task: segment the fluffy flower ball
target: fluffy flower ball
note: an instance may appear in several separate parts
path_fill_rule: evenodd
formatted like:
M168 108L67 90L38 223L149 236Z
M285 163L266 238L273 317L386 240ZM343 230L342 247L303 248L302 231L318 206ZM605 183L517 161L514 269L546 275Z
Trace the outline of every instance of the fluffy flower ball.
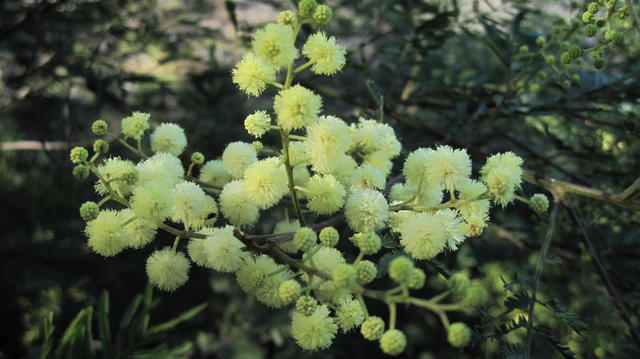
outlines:
M179 156L184 150L187 144L187 139L183 129L175 123L163 123L155 129L151 136L151 147L154 152L164 152L169 153L175 156Z
M314 175L308 182L306 186L306 195L308 199L307 208L311 211L323 215L328 215L337 212L343 205L346 192L343 186L331 175L327 175L323 176L319 175Z
M277 203L288 191L288 183L285 169L280 159L276 157L272 157L261 160L250 165L246 170L244 174L244 181L248 196L261 208L264 209L271 207Z
M400 243L404 246L406 251L413 257L417 259L431 259L443 251L446 244L446 233L440 221L435 215L426 213L417 213L407 217L400 225L400 230L401 238Z
M223 153L222 158L222 165L227 172L235 179L241 178L248 166L257 161L257 154L255 148L247 143L238 141L228 144Z
M199 180L216 186L222 187L233 179L231 176L224 168L221 160L210 160L205 163L200 170Z
M356 300L352 299L344 302L337 308L336 312L336 316L338 320L338 324L343 332L347 332L352 329L358 327L365 319L365 314L360 303Z
M298 56L298 51L295 46L293 32L291 26L275 23L271 23L256 32L252 44L253 51L258 57L268 62L277 69L285 67L292 63Z
M309 316L305 316L297 312L294 312L291 325L291 333L299 346L306 350L315 350L324 349L330 346L337 331L337 326L329 315L329 309L324 305L318 307L313 314Z
M86 227L85 232L88 237L88 245L93 251L103 256L108 257L114 256L122 251L128 245L128 237L126 231L122 228L123 218L118 212L111 210L104 210L99 213L96 219L89 222Z
M124 230L127 234L128 238L128 246L135 249L142 248L153 240L157 232L157 226L154 222L140 218L133 218L135 215L133 211L127 208L121 211L119 215L122 216L124 226Z
M307 139L305 142L305 150L308 155L313 166L313 170L320 173L328 174L336 170L340 156L344 156L346 151L351 147L352 141L349 129L345 122L336 117L330 116L323 116L314 124L308 127L307 132Z
M335 37L327 37L324 32L317 32L308 37L308 38L302 49L303 55L307 57L313 64L311 68L312 72L323 75L332 75L341 70L345 64L345 58L346 48L336 43Z
M271 118L266 111L256 111L256 112L246 117L244 124L245 128L249 134L253 135L254 137L259 138L263 135L269 130L271 122Z
M454 149L449 146L440 146L435 149L419 149L411 153L406 159L403 172L409 182L417 185L421 187L424 186L439 188L443 188L448 191L452 191L456 189L469 179L471 172L471 161L465 149Z
M172 220L176 222L180 222L184 224L186 228L193 229L201 227L204 223L205 217L205 211L209 209L208 206L211 203L207 201L207 196L199 186L194 183L186 181L175 185L171 192L173 197L172 214Z
M122 196L125 197L130 194L134 184L138 183L141 175L132 161L123 160L118 157L113 157L105 160L104 163L97 167L97 171L104 180L109 181L109 185L113 191ZM106 185L101 181L97 181L95 187L97 193L101 195L107 195L109 192Z
M275 81L276 72L274 67L269 63L259 58L254 53L248 53L243 57L241 61L237 63L235 67L232 71L232 81L244 92L250 95L259 96L264 90L268 84Z
M123 118L121 124L122 129L122 133L127 137L132 138L136 140L140 140L146 130L148 130L150 126L149 123L150 114L146 113L138 112L133 112L130 116Z
M146 265L146 271L150 281L156 288L166 291L173 291L186 283L188 279L188 272L190 267L190 263L183 253L179 252L174 252L171 248L167 248L153 252L147 260Z
M154 182L138 187L134 190L130 203L130 207L134 212L136 216L156 223L162 222L167 218L171 216L172 212L173 198L171 194L170 188L162 184Z
M167 153L158 153L145 160L138 163L136 166L139 173L139 183L146 185L153 182L166 185L166 186L170 187L181 181L184 174L184 169L180 160L174 155Z
M207 228L200 232L208 236L202 243L202 250L205 258L207 266L221 272L234 272L239 269L247 255L247 252L243 251L244 244L233 235L233 227L227 226L222 228Z
M345 207L345 216L348 224L355 232L370 232L379 230L385 227L385 223L389 216L389 207L387 201L380 192L374 190L366 189L354 192L347 200Z
M247 189L244 181L237 180L231 182L224 186L219 198L220 209L223 215L228 219L230 223L239 226L251 226L257 222L259 215L259 209L257 205L247 193Z
M315 122L322 107L322 101L321 97L311 91L299 85L294 86L283 90L276 95L273 108L277 116L277 123L286 131L290 131L294 129L298 129L311 124Z

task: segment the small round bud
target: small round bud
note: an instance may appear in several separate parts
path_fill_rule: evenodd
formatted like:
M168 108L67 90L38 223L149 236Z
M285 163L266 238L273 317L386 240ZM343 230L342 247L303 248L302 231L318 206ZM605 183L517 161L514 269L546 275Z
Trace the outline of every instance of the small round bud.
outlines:
M585 35L592 37L596 36L598 31L598 27L596 25L592 24L589 24L585 26L584 31Z
M337 230L333 227L325 227L320 231L319 236L320 243L322 246L329 247L333 247L338 243L339 239L339 234Z
M109 143L103 139L99 139L94 142L93 147L94 152L97 153L101 154L105 154L109 151L110 147Z
M331 21L332 15L332 11L330 7L326 5L321 5L317 6L313 14L313 19L315 23L322 26L327 24Z
M117 179L123 181L125 184L130 185L134 185L137 183L139 176L139 172L138 172L136 167L132 167L128 169L127 170L127 171L121 174L121 176Z
M299 250L306 251L312 248L316 244L317 238L316 233L311 228L307 227L303 227L298 229L294 235L293 240L294 246Z
M90 168L84 165L78 165L76 166L75 166L72 173L75 178L79 180L83 180L87 178L89 176L90 172Z
M529 204L532 210L539 215L543 214L547 211L549 206L549 202L547 198L544 194L539 193L535 193L530 199Z
M372 262L368 260L363 260L355 264L356 274L356 279L359 284L367 284L374 280L377 274L377 270L376 265Z
M615 33L611 35L611 38L614 44L617 45L622 45L624 42L624 36L622 33L618 32L613 32Z
M564 80L561 85L565 89L569 89L571 86L571 81L569 80Z
M315 311L318 305L318 303L316 299L308 295L304 295L299 298L296 302L296 310L304 316L308 316L312 315Z
M301 287L299 283L295 280L286 280L279 286L278 291L279 297L286 303L290 303L300 296L301 291Z
M544 37L540 36L536 38L536 45L539 47L544 47L544 46L546 43L546 39Z
M121 122L121 130L123 135L127 138L132 138L136 140L140 140L144 134L150 127L149 120L151 114L139 112L134 112L129 116L123 118Z
M530 85L529 90L532 93L538 93L540 90L540 85L536 83Z
M572 81L577 84L580 84L581 83L581 79L579 75L575 74L571 75L571 81Z
M564 52L560 54L560 59L563 64L570 64L572 60L572 58L569 52Z
M407 286L412 289L420 289L424 286L426 278L426 276L423 270L418 268L414 268L408 282L407 281Z
M369 316L362 324L360 330L361 333L364 338L371 341L378 340L382 337L385 328L385 324L383 319L377 316Z
M307 18L312 17L314 13L317 6L316 0L301 0L298 4L298 12L299 16L303 18Z
M604 68L606 64L606 61L602 58L595 58L593 61L593 65L595 69L600 70Z
M546 56L545 57L545 61L548 65L552 65L555 64L556 60L555 56L553 55L548 55Z
M460 304L464 307L470 309L483 304L488 300L489 295L485 287L479 284L477 284L469 287L467 291L466 295Z
M414 264L411 259L406 256L400 256L395 258L390 262L388 271L389 273L389 277L395 282L399 284L406 284L411 277L414 268Z
M603 18L597 18L595 21L596 26L600 28L603 28L606 24L607 23L605 19Z
M89 155L88 151L84 148L79 146L75 146L70 152L70 156L71 162L75 164L79 164L84 162L88 159Z
M332 274L332 279L336 286L344 288L350 288L355 284L357 275L354 267L348 264L340 264L334 268Z
M368 232L366 233L361 233L355 238L355 245L366 255L372 255L376 253L380 250L381 246L381 238L374 232Z
M520 54L527 55L529 52L529 47L526 45L521 45L518 49L518 51Z
M470 286L470 281L467 275L463 273L455 273L448 278L447 283L449 289L452 293L454 297L459 298L463 298L465 297Z
M296 19L295 14L291 11L287 10L279 13L278 20L280 24L288 25L292 25L295 21Z
M572 59L578 58L578 57L582 56L583 50L579 46L575 45L569 47L568 52Z
M560 44L560 49L563 51L567 51L571 45L570 44L570 43L565 41Z
M203 164L205 159L204 155L200 152L194 152L191 156L191 163L195 164L196 165L201 165Z
M453 347L460 348L468 345L471 339L471 331L468 326L464 323L460 322L457 322L450 325L448 329L448 335L447 337L448 341Z
M403 332L396 329L392 329L385 332L380 339L380 347L382 351L386 354L394 356L399 354L403 352L406 346L406 338Z
M103 120L97 120L92 123L91 129L93 134L97 136L105 136L108 130L108 124Z
M259 141L253 141L251 144L251 145L255 150L256 152L260 152L264 149L264 145Z
M81 218L85 221L88 222L93 220L98 217L99 211L99 207L97 203L91 201L87 201L82 204L79 210Z
M599 10L599 5L595 2L590 2L587 7L587 11L593 14L596 14Z
M582 21L587 24L592 22L594 18L594 14L590 12L587 11L582 14Z

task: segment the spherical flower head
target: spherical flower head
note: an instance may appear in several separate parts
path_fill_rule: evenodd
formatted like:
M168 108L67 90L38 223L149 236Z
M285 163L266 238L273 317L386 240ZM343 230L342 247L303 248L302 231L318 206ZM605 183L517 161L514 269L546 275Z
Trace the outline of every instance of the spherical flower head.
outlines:
M185 181L175 185L171 191L173 200L171 217L173 221L183 223L187 229L195 229L201 227L204 223L203 214L206 208L207 202L207 197L203 190L195 183Z
M390 160L393 158L389 156L389 154L381 150L377 150L366 154L363 157L363 164L368 164L373 166L381 170L385 176L389 175L391 171L394 163Z
M490 208L490 203L488 199L474 200L485 194L488 190L484 184L475 180L467 180L458 188L460 203L456 207L462 218L466 220L475 216L487 216Z
M163 123L154 130L151 136L151 147L154 152L163 152L178 156L183 152L187 144L187 140L183 129L179 125L172 123Z
M254 137L259 138L270 130L271 119L266 111L257 111L252 114L246 117L244 124L245 128L249 134L253 135Z
M449 146L439 146L434 150L428 152L423 165L426 170L426 180L428 185L442 187L448 191L453 191L463 183L468 180L471 173L471 161L465 149L454 149Z
M146 219L155 223L159 223L170 217L172 213L173 199L170 188L162 184L154 182L137 187L133 192L133 195L130 202L130 207L138 218Z
M409 279L407 283L407 286L412 289L420 289L424 286L426 278L426 276L423 270L418 268L414 268Z
M135 217L133 210L128 208L121 210L119 215L123 217L124 229L128 237L128 247L136 249L142 248L152 241L155 237L157 232L157 224L151 221Z
M317 6L313 14L313 19L315 23L321 26L328 24L331 20L332 16L332 11L330 7L326 5L321 5Z
M361 189L371 189L375 188L380 189L384 189L386 182L386 177L385 172L378 168L368 163L364 163L356 169L353 174L350 180L350 190L355 191Z
M278 289L278 293L281 299L286 303L290 303L297 299L300 295L301 291L301 287L298 281L292 279L283 282Z
M312 17L316 9L317 5L317 4L316 0L301 0L298 4L298 12L299 16L303 18L307 18Z
M293 242L295 246L298 250L307 251L311 249L315 245L317 241L317 236L314 230L308 227L302 227L296 231L293 238Z
M276 308L282 307L286 304L279 295L278 290L279 286L284 282L292 278L292 273L282 265L276 263L272 258L265 255L261 255L257 257L246 259L237 272L236 271L237 280L243 290L248 293L253 293L258 301L269 307Z
M87 223L85 230L88 240L89 247L95 252L105 257L109 257L114 256L122 251L127 245L128 240L126 231L122 227L123 219L117 211L109 210L101 211L95 219Z
M90 170L88 166L82 165L78 165L73 168L72 174L76 179L80 180L84 180L89 176L90 172Z
M82 219L87 222L91 221L97 218L97 217L99 213L100 209L97 203L90 201L88 201L83 203L80 207L79 212Z
M340 169L340 158L346 156L345 154L351 146L352 140L348 127L345 122L338 118L333 116L324 116L319 118L318 122L308 127L307 132L307 139L305 142L305 148L306 152L309 156L314 171L325 174L330 174L336 172Z
M106 141L102 139L97 139L93 144L93 149L95 153L101 154L105 154L109 151L110 147L109 143Z
M150 114L146 113L138 112L133 112L130 116L123 118L121 124L122 134L127 138L132 138L136 140L140 140L145 132L150 128L149 122Z
M400 243L404 246L405 250L414 258L419 259L431 259L443 251L447 242L446 232L442 226L440 221L435 215L424 213L418 213L408 217L401 224L399 230L401 237Z
M345 207L345 216L348 224L355 232L370 232L382 229L389 216L389 207L387 201L381 193L374 190L366 189L354 192L347 200Z
M123 160L118 157L113 157L105 160L104 163L97 167L97 171L103 179L109 183L109 187L119 195L125 197L131 193L133 185L139 180L140 175L135 165L131 161ZM105 195L109 194L107 186L100 180L98 180L95 185L96 192L101 195Z
M297 166L307 165L309 162L308 156L305 150L305 142L301 141L290 141L288 149L289 149L289 160L292 166L296 167ZM284 161L284 153L280 156Z
M377 152L388 159L391 159L399 155L401 150L401 145L396 136L392 127L387 124L382 124L377 121L360 118L357 125L352 125L351 130L354 141L355 148L360 151L366 154Z
M477 284L470 286L466 293L466 295L460 304L464 308L472 309L477 306L482 305L489 299L489 295L486 288L483 285Z
M260 59L269 63L277 70L289 66L298 56L298 51L295 46L294 39L293 30L291 26L275 23L270 23L256 32L252 44L253 51Z
M187 252L191 260L195 263L200 266L207 266L207 258L205 254L203 245L204 243L204 239L193 238L189 240L187 247Z
M170 247L161 250L157 250L152 253L147 260L146 265L146 272L152 285L161 290L166 291L173 291L185 284L188 279L188 273L190 266L189 261L182 252L174 252Z
M97 120L92 123L91 130L94 135L99 136L105 136L108 131L108 124L103 120Z
M296 16L295 13L289 10L287 10L279 13L278 19L278 23L285 25L290 25L294 24L296 20Z
M202 250L206 260L206 266L221 272L229 273L237 271L244 262L243 262L248 256L247 252L243 251L244 244L233 235L233 227L227 226L220 228L206 228L200 231L207 236L202 243Z
M456 322L451 324L448 329L448 334L447 338L449 343L454 347L461 348L469 344L471 337L471 331L468 326L464 323L460 322Z
M193 152L190 159L191 163L198 166L203 164L205 159L204 154L203 154L200 152Z
M390 329L384 333L380 339L380 348L385 354L394 356L401 354L405 350L406 344L406 337L402 331L395 329Z
M331 175L316 175L311 177L306 186L306 195L308 200L307 207L312 212L323 215L333 214L342 208L346 192L343 186Z
M332 175L345 186L349 185L351 181L351 177L353 176L353 172L358 165L351 155L345 154L340 154L335 158L334 162L330 164L328 174ZM313 170L319 172L316 165Z
M313 314L309 316L305 316L297 312L294 312L291 325L291 332L298 345L305 350L317 350L324 349L330 346L337 331L337 326L329 315L329 310L325 304L317 308Z
M219 201L221 212L230 223L237 226L251 226L257 222L259 215L259 208L252 198L248 194L244 181L237 180L229 183L225 186L220 194Z
M467 237L473 237L480 236L483 232L484 228L486 228L488 219L487 215L480 214L478 215L473 215L466 217L464 221L461 226L463 234Z
M332 272L332 280L338 287L343 288L351 288L356 282L356 271L354 267L348 264L340 264L334 268Z
M380 237L374 232L368 232L366 233L358 233L355 239L355 244L360 250L360 251L366 255L372 255L376 253L380 250L382 241Z
M336 310L336 315L340 328L343 332L347 332L352 329L357 327L362 324L365 319L365 314L362 308L362 305L357 300L351 299L341 303Z
M321 245L327 247L334 247L336 246L338 242L340 237L338 231L333 227L325 227L320 231L319 236L319 240Z
M145 160L138 163L136 167L139 173L139 183L143 184L156 183L162 184L168 187L171 187L180 182L185 173L181 161L174 155L167 153L158 153Z
M470 281L468 276L463 273L454 273L449 277L447 281L447 285L452 294L455 298L463 298L465 297L470 286Z
M377 269L375 263L368 260L362 260L354 265L356 272L356 279L357 283L362 285L367 284L371 282L376 278L377 274Z
M328 38L324 32L317 32L308 37L308 38L302 49L302 53L312 62L311 71L317 74L324 75L332 75L342 70L346 62L345 57L346 49L342 46L336 43L336 40L333 36Z
M207 161L201 168L200 171L199 180L222 188L225 184L229 183L232 179L231 175L224 168L220 159Z
M272 65L272 64L252 53L247 53L236 65L232 72L232 80L239 88L242 91L249 95L258 96L263 92L269 83L275 82L276 78L276 70Z
M259 208L264 209L271 207L277 203L288 191L288 183L285 168L280 159L276 157L272 157L261 160L250 165L246 170L244 174L244 181L248 196L252 198Z
M405 160L403 169L403 173L408 183L411 183L417 186L421 186L426 185L426 176L429 169L425 166L429 153L434 150L423 148L419 148L409 154Z
M89 155L88 151L84 147L76 146L70 152L70 156L71 162L75 164L79 164L84 162L87 161Z
M548 210L549 204L548 198L543 194L539 193L535 193L530 199L529 204L532 210L539 215L543 214Z
M465 237L463 233L462 226L462 222L457 215L457 211L450 209L444 209L436 211L435 215L444 231L446 236L447 246L450 250L456 250L460 244L464 241Z
M241 178L244 174L245 170L252 164L257 161L257 154L255 148L248 143L237 141L228 144L223 153L222 158L222 167L235 179Z
M383 319L377 316L368 316L362 324L360 330L361 333L364 338L371 341L378 340L382 337L385 328L385 324Z
M297 312L304 316L310 316L314 313L318 306L318 303L316 299L308 295L304 295L297 299L295 307Z
M332 273L333 269L339 265L345 263L345 260L341 252L334 248L324 247L320 247L313 257L313 260L317 269L327 273ZM330 302L337 304L346 297L351 295L349 289L337 287L333 281L327 281L320 286L317 291L318 300ZM303 274L302 279L307 282L310 280L307 275Z
M314 93L314 92L299 85L295 85L287 89L282 90L275 96L273 108L277 116L277 122L284 131L289 131L313 124L317 120L318 115L322 108L322 101L321 97Z
M388 272L391 279L395 282L399 284L404 284L408 283L411 278L413 271L415 267L413 261L406 256L398 256L392 260L389 264Z
M489 157L481 170L482 179L488 188L495 201L503 207L515 198L515 190L520 187L522 179L522 167L523 160L519 157L511 152L497 154Z

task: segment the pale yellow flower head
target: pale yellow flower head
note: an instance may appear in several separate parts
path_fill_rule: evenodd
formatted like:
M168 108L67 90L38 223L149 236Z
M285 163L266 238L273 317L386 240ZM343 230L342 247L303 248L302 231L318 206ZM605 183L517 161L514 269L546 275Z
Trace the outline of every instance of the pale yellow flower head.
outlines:
M447 241L447 234L440 220L436 215L422 212L407 216L401 221L399 230L401 237L400 243L404 246L405 250L415 259L430 259L444 251Z
M184 150L187 144L187 139L183 129L179 125L172 123L163 123L157 127L151 135L151 147L154 152L165 152L178 157Z
M253 163L257 161L257 153L254 147L248 143L237 141L228 144L223 153L222 158L222 166L233 178L237 179L242 177L246 169Z
M200 171L199 180L213 185L221 187L223 186L232 180L231 176L224 168L220 159L207 161L201 168Z
M242 264L244 259L248 257L248 252L242 250L244 244L234 236L232 225L220 228L205 228L199 232L208 236L202 243L202 248L207 266L221 272L234 272L239 269Z
M271 118L266 111L257 111L252 114L246 117L244 124L245 128L249 134L253 135L254 137L259 138L270 130Z
M271 23L256 32L252 44L253 51L258 57L274 66L277 70L290 65L298 56L298 51L295 46L293 32L291 26L275 23Z
M334 171L338 162L339 157L344 156L345 152L350 148L352 140L350 134L349 129L345 122L338 118L333 116L323 116L314 124L307 128L307 139L305 142L305 148L306 152L309 156L314 171L319 173L328 174Z
M384 228L389 215L389 207L387 202L381 193L375 190L367 189L355 191L347 200L345 207L345 216L348 224L355 232L373 232Z
M270 63L258 57L252 53L247 53L240 62L238 62L232 72L232 80L241 90L249 95L258 96L263 92L269 83L275 82L276 78L276 70Z
M319 175L314 175L309 181L306 186L307 191L306 195L308 199L307 207L309 210L318 214L327 215L337 212L344 205L344 197L346 193L344 187L331 175L327 175L323 176Z
M341 70L344 66L346 61L345 58L346 48L336 43L335 37L327 37L324 32L317 32L308 37L308 38L302 49L303 55L307 57L313 64L311 68L312 72L322 75L332 75Z
M280 159L276 157L272 157L261 160L250 165L245 172L244 177L244 184L248 195L262 210L274 206L288 191L288 183L285 168Z
M326 348L330 346L336 333L338 328L333 319L329 316L330 312L326 305L323 305L318 307L312 315L306 316L296 311L292 316L291 331L292 335L298 345L305 350L318 350Z
M251 226L257 222L259 215L259 209L256 203L249 195L244 181L237 180L231 182L224 186L219 198L220 209L223 215L227 218L230 223L239 226Z
M292 130L301 128L312 124L317 121L318 115L322 108L322 98L310 90L298 85L294 86L280 91L275 98L273 107L277 117L277 123L287 132Z

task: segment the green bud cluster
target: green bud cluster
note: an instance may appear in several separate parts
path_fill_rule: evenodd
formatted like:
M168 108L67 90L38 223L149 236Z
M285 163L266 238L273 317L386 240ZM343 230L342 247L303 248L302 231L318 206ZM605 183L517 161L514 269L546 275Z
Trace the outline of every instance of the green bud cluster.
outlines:
M529 203L530 206L533 211L538 214L541 215L545 213L548 210L549 204L548 198L543 194L539 193L536 193L530 198Z
M372 255L376 253L380 250L381 246L381 238L374 232L368 232L366 233L358 233L354 238L355 245L366 255Z
M301 287L297 280L286 280L279 286L278 293L281 299L286 303L290 303L297 299L300 295L301 291Z
M201 165L203 164L205 159L204 155L200 152L194 152L191 156L191 163L195 164L196 165Z
M97 120L92 123L91 129L93 134L97 136L103 136L107 134L108 130L108 124L103 120Z
M110 146L108 142L102 139L99 139L94 142L93 147L94 152L98 154L105 154L109 152Z
M413 274L414 264L412 260L405 256L400 256L395 258L390 262L388 271L389 273L389 277L395 282L399 284L407 284L410 280Z
M88 177L90 173L90 168L85 165L78 165L73 168L72 174L75 178L79 180L83 180L87 178Z
M383 319L379 317L375 316L369 316L362 324L360 330L361 333L364 338L371 341L379 340L382 336L384 332L385 328L385 323Z
M339 234L337 230L333 227L325 227L320 231L319 236L319 240L321 245L327 247L335 247L339 240Z
M307 251L315 245L317 241L317 236L315 232L312 228L307 227L303 227L298 230L294 235L293 240L294 245L298 250Z
M380 339L380 347L382 351L386 354L394 356L401 354L404 350L406 346L406 337L402 331L395 329L390 329L384 333Z
M70 151L70 158L72 163L76 164L80 164L88 160L89 155L88 151L85 148L77 146Z
M305 316L309 316L313 314L318 306L317 300L311 296L306 295L299 297L297 301L295 307L298 312Z
M363 260L355 264L356 274L356 279L359 284L367 284L371 282L375 279L377 274L377 270L376 265L372 262L368 260Z
M447 338L449 343L454 347L461 348L469 344L471 339L471 331L468 326L464 323L460 322L456 322L451 324L448 329L448 334Z
M98 204L94 202L88 201L82 204L79 210L81 218L85 221L88 222L94 220L98 215L100 210Z

